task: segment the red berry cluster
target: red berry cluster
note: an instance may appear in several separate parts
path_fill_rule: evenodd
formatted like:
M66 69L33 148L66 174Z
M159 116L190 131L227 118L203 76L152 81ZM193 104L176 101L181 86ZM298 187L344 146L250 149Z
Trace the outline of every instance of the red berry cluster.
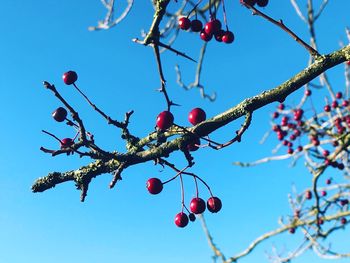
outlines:
M200 20L196 19L195 19L191 21L188 17L180 17L178 21L179 28L183 30L187 30L191 29L192 32L200 32L200 37L203 41L207 42L211 40L213 37L219 42L223 42L229 44L233 42L234 40L234 34L226 28L226 30L222 30L222 24L219 19L214 18L205 24L205 25L203 29L203 24Z
M182 200L182 211L175 216L175 224L179 227L185 227L190 220L192 222L196 220L195 214L202 214L207 208L211 213L216 213L221 210L222 206L221 200L217 197L213 196L208 186L202 179L197 176L193 174L188 174L193 177L196 183L197 197L193 198L190 203L189 209L184 205L184 200ZM150 194L154 195L158 194L162 191L165 184L168 183L178 177L179 177L182 184L182 177L181 177L184 172L180 171L177 175L168 181L164 182L157 178L151 178L147 180L146 187ZM156 123L157 128L161 131L165 131L171 127L174 123L174 118L173 114L169 111L164 111L159 114L157 118ZM196 125L206 120L206 114L204 110L200 108L195 108L190 111L188 116L188 120L192 125ZM210 193L211 197L206 202L201 198L198 195L197 179L201 181L208 189ZM187 150L194 151L198 149L200 144L200 138L196 138L187 145ZM188 214L184 212L185 209L188 213Z

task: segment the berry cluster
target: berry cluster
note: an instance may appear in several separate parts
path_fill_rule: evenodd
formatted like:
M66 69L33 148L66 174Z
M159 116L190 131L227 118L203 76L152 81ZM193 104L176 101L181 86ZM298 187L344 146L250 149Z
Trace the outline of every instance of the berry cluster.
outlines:
M175 216L175 224L179 227L183 228L187 225L190 220L192 222L196 220L195 214L202 214L207 208L210 212L215 213L219 212L222 208L222 204L221 200L217 197L211 195L211 197L205 202L202 198L198 197L193 198L190 203L190 210L182 202L182 211ZM151 178L147 180L146 187L150 194L156 195L160 193L163 189L163 185L169 182L174 179L174 178L163 183L160 179L156 178ZM195 180L200 178L193 174ZM184 208L189 213L188 215L184 212ZM197 189L197 195L198 193L198 187ZM177 175L181 175L180 173Z
M213 18L208 22L205 25L203 29L203 23L199 20L197 18L191 21L188 17L180 17L178 21L179 28L183 30L187 30L191 29L192 32L200 32L200 37L203 41L207 42L211 40L213 37L213 35L217 42L223 42L227 44L233 43L234 39L234 34L226 28L226 30L222 30L222 24L219 19Z
M184 197L182 201L182 211L175 216L175 224L179 227L185 227L189 221L194 222L197 214L202 214L207 208L211 213L216 213L220 211L222 207L221 200L217 197L213 196L209 187L201 178L196 175L192 173L187 173L183 171L189 167L185 167L187 168L177 172L176 176L165 182L163 182L158 178L151 178L147 180L146 187L150 194L156 195L160 193L163 189L164 185L168 183L176 178L180 178L181 184L183 184L182 177L183 174L189 175L193 177L195 181L197 196L190 201L189 210L184 203ZM173 114L169 111L162 111L157 117L156 122L156 126L159 130L163 132L170 128L174 123L174 118ZM196 125L206 120L206 114L204 110L200 108L195 108L190 111L188 116L188 120L192 125ZM205 204L203 199L199 197L198 192L197 180L199 180L206 186L210 193L210 197ZM200 139L197 137L187 145L187 151L195 151L199 148L200 144ZM182 196L184 196L183 186L182 189ZM183 211L185 210L189 213L187 214Z
M324 159L324 164L343 170L345 165L341 162L331 161L328 157L333 151L321 148L327 143L331 143L333 147L338 147L339 143L337 139L332 139L343 135L350 130L350 116L348 108L349 104L349 100L344 99L342 92L337 92L334 96L334 100L330 104L328 103L324 106L323 111L309 120L304 117L304 110L300 108L286 110L283 103L279 104L276 111L271 115L275 123L272 128L272 129L276 134L282 145L288 147L287 153L294 154L293 143L294 141L299 140L299 144L296 148L297 152L302 152L306 145L308 149L312 148L316 151L318 159ZM308 143L303 147L301 144L301 135L308 134ZM311 90L307 89L305 92L305 97L311 96ZM280 117L280 122L276 124L276 122Z
M59 107L51 113L54 120L58 122L62 122L67 121L67 124L71 126L77 126L72 121L67 118L68 113L66 109L62 107ZM58 140L60 144L60 150L64 150L68 149L67 154L73 153L73 151L69 151L74 144L74 142L79 133L76 134L74 138L66 138L60 139L58 138L54 135L48 132L44 131L46 133ZM77 73L73 71L69 71L65 73L64 73L62 77L65 84L68 85L75 85L76 80L77 81L78 77Z

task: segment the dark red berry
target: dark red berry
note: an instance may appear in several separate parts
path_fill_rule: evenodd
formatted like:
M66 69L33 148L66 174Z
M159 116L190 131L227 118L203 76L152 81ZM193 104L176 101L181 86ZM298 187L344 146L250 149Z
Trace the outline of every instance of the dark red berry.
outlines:
M195 19L191 21L191 30L194 32L199 32L203 29L203 25L201 21L197 19Z
M198 197L197 198L193 198L190 203L190 209L192 213L196 214L200 214L204 212L206 207L205 202L204 200Z
M322 225L324 222L325 221L321 218L319 218L318 221L318 225Z
M225 31L221 29L221 30L218 31L214 36L216 40L216 41L221 42L222 42L222 38L225 33Z
M347 199L341 199L340 202L341 205L344 206L348 204L349 202L349 200Z
M178 24L180 28L180 29L184 30L188 30L191 26L191 21L186 17L182 17L178 19Z
M200 140L201 139L197 138L195 139L187 145L187 149L190 151L195 151L199 149L200 141Z
M324 150L322 154L323 154L324 158L325 157L329 156L330 152L328 150Z
M274 118L278 118L279 117L279 113L278 112L274 112L272 117Z
M65 138L61 140L60 145L61 149L64 148L66 148L72 146L74 142L73 139L69 138Z
M323 190L322 192L321 190L321 196L326 196L327 194L327 192Z
M344 225L347 223L347 219L344 217L342 217L341 220L341 224Z
M196 219L195 215L192 213L190 213L189 216L189 220L192 222L194 222Z
M334 108L337 108L338 106L338 102L337 101L333 101L331 105L333 109Z
M305 193L305 198L309 200L312 199L312 192L309 190L308 189Z
M220 21L218 19L214 19L210 21L206 23L206 24L204 28L205 33L209 35L214 35L220 31L221 30L221 26L222 26Z
M342 106L345 107L347 107L349 105L349 101L347 100L343 100L342 102Z
M303 147L302 146L298 146L297 149L300 153L303 149Z
M284 110L285 106L283 103L281 103L278 105L278 109L283 110Z
M150 193L156 195L154 194L158 194L162 191L163 187L163 184L160 179L156 178L151 178L147 180L146 187L149 192Z
M343 95L342 96L342 92L337 92L335 96L337 99L341 99Z
M183 228L183 227L187 226L187 225L189 221L188 217L185 213L181 212L179 213L175 216L175 224L179 227Z
M326 112L330 112L331 108L330 105L325 105L324 108L325 113Z
M306 89L305 92L306 97L307 96L311 96L312 93L310 89Z
M295 232L295 227L294 229L293 227L289 229L289 233L292 234L296 233Z
M266 7L268 4L268 0L257 0L256 2L259 7Z
M227 44L229 44L233 42L234 40L234 34L230 31L226 31L222 37L222 41Z
M288 148L288 154L293 154L294 150L292 148Z
M61 107L57 108L52 114L52 117L58 122L62 122L66 119L67 115L67 110L65 108Z
M217 197L210 197L207 201L207 207L210 212L215 213L219 212L220 211L222 207L222 203L220 199Z
M78 78L78 76L76 72L74 71L69 71L65 73L64 73L62 77L64 82L66 85L70 85L76 82Z
M329 185L330 185L332 181L331 180L330 178L326 180L326 184Z
M200 34L200 38L206 42L210 41L212 39L212 35L208 35L203 29Z
M172 113L169 111L162 111L158 116L156 122L157 127L161 130L163 131L169 128L173 125L174 118Z
M192 125L196 125L205 120L206 118L206 114L204 110L200 108L195 108L191 110L188 117L189 121Z

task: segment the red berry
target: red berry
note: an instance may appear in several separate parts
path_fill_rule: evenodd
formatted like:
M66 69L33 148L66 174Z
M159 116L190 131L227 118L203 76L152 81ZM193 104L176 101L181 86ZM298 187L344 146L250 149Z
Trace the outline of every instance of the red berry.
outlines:
M206 114L204 110L200 108L195 108L191 110L188 117L189 121L192 125L196 125L205 120L206 118Z
M173 125L174 118L172 113L169 111L162 111L158 116L156 122L157 127L161 130L163 131L169 128Z
M57 108L52 114L52 117L58 122L62 122L66 119L67 115L67 110L65 108L61 107Z
M203 29L203 25L201 21L197 19L195 19L191 21L191 30L194 32L199 32Z
M347 219L344 217L342 217L341 220L341 224L344 225L347 223Z
M180 28L180 29L184 30L188 30L191 26L191 21L186 17L182 17L178 19L178 24Z
M306 89L305 91L305 95L308 96L310 96L312 93L310 89Z
M326 180L326 184L329 185L331 184L331 179L330 178Z
M289 233L292 234L296 233L295 232L295 227L294 229L293 227L289 229Z
M150 193L156 195L154 194L158 194L162 191L163 187L163 184L160 179L156 178L151 178L147 180L146 187L149 192Z
M64 148L66 148L72 146L74 142L71 138L65 138L61 140L60 145L61 149Z
M283 103L281 103L278 105L278 109L283 110L284 110L285 106Z
M206 207L205 202L204 200L198 197L197 198L193 198L190 203L190 209L192 213L196 214L200 214L204 212Z
M65 73L64 73L62 77L64 82L66 85L70 85L76 82L78 78L77 73L74 71L69 71Z
M175 224L179 227L183 228L183 227L187 226L187 225L189 221L188 217L185 213L181 212L179 213L175 216Z
M347 199L341 199L340 202L341 205L344 206L348 204L349 202L349 200Z
M234 34L230 31L226 31L222 37L222 41L227 44L229 44L233 42L234 40Z
M330 152L328 150L324 150L323 153L324 158L325 157L329 156Z
M293 154L294 150L292 148L288 148L288 154Z
M337 99L341 99L342 97L342 92L337 92L335 96Z
M330 109L330 105L325 105L324 108L325 113L326 112L330 112L331 108Z
M188 115L188 118L189 122L193 125L197 125L197 124L202 122L203 120L204 122L207 117L207 114L206 116L205 111L200 108L194 108L193 111L192 109Z
M303 147L302 146L298 146L297 149L300 153L303 149Z
M337 108L338 106L338 102L337 101L333 101L331 105L333 109L334 108Z
M210 41L212 39L212 35L208 35L203 29L200 34L200 38L206 42Z
M221 30L218 31L214 36L216 40L216 41L221 42L222 42L222 38L225 33L225 31L221 29Z
M256 1L258 6L261 7L266 7L268 3L268 0L258 0Z
M189 216L189 220L192 222L194 222L196 219L195 215L192 213L190 213Z
M189 151L195 151L199 149L200 141L200 140L201 139L197 138L195 139L187 145L188 152Z
M318 225L322 225L324 222L325 221L321 218L319 218L318 221Z
M305 198L309 200L312 199L312 192L309 190L308 189L305 193Z
M210 21L206 23L206 24L204 28L205 33L209 35L214 35L220 31L221 30L221 26L222 26L220 21L218 19L214 19Z
M349 105L349 101L347 100L343 100L342 102L342 106L345 107L347 107Z
M326 196L327 194L327 192L326 191L322 191L321 194L321 196Z
M220 211L222 207L222 203L220 199L217 197L210 197L207 201L207 207L210 212L215 213L219 212Z
M278 118L279 117L279 113L278 112L274 112L272 117L274 118Z

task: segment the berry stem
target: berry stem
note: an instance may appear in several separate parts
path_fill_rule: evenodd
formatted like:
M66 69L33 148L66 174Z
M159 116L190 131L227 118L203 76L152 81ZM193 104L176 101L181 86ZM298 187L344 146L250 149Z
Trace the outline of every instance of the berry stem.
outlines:
M185 206L184 199L184 190L183 179L181 173L179 175L180 179L181 193L181 201L182 207L181 212L183 212Z
M193 11L195 11L200 3L202 2L202 0L198 0L198 1L193 7L190 11L187 16L188 19L189 17ZM197 20L197 12L195 12L195 16ZM186 2L187 4L187 1Z
M188 166L187 166L181 170L176 170L178 171L176 175L170 179L164 182L163 181L163 185L164 185L170 182L171 181L173 181L175 179L181 174L188 168L190 167Z
M62 143L62 142L58 137L51 133L47 131L43 130L42 131L42 132L47 134L54 138L59 142Z
M223 10L223 14L224 22L226 27L226 31L229 31L227 20L226 11L225 5L225 1L223 0L222 1Z
M321 57L320 56L320 55L317 50L316 50L305 42L299 37L290 29L286 26L284 24L282 20L277 21L264 13L255 8L256 7L251 6L243 1L242 4L253 11L253 15L258 15L262 17L268 21L279 27L290 35L296 41L304 47L310 54L313 58Z

